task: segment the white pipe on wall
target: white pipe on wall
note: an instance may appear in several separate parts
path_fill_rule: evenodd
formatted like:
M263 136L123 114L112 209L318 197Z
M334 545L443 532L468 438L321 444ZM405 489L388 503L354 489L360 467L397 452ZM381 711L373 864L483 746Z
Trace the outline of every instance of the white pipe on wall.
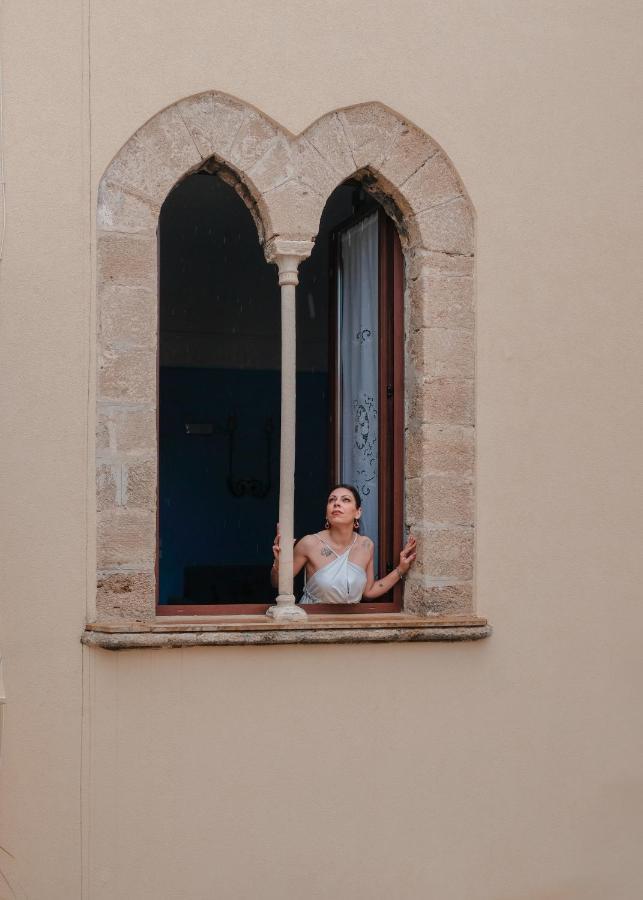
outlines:
M4 706L6 703L6 693L4 683L4 674L3 659L0 654L0 758L1 758L3 730L4 722Z
M6 226L6 193L4 163L4 88L2 58L2 51L0 46L0 261L3 259L4 249ZM0 1L0 37L2 34L2 2Z

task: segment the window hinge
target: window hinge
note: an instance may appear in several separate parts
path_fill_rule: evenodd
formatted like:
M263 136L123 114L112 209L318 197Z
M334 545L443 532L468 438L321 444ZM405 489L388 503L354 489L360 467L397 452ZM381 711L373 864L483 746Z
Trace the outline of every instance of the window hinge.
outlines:
M386 395L388 399L392 398L393 396L393 385L391 384L387 384L386 391Z

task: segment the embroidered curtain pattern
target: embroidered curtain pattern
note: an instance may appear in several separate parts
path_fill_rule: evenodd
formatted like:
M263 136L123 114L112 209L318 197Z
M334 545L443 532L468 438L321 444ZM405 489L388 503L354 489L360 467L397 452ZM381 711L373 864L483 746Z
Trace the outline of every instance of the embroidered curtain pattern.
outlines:
M339 332L341 387L341 480L356 486L362 496L363 506L360 531L375 540L377 558L378 522L378 216L376 212L343 232L340 239L341 267L339 298Z

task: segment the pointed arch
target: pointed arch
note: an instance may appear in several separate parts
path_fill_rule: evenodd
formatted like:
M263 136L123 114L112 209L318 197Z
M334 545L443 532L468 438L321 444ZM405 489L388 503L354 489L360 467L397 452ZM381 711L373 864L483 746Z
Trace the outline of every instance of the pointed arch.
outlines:
M204 167L233 183L254 217L260 240L268 255L275 239L304 242L314 241L327 197L347 178L357 178L381 202L398 226L405 257L406 396L405 517L420 541L420 560L405 590L405 609L419 613L469 613L472 609L474 409L474 316L473 301L474 209L458 175L443 149L423 131L380 102L365 103L326 113L296 137L252 106L212 90L177 102L155 115L128 140L108 166L99 184L97 215L97 302L98 312L97 441L98 579L97 612L100 618L154 619L155 611L156 506L157 278L156 226L161 205L175 183Z

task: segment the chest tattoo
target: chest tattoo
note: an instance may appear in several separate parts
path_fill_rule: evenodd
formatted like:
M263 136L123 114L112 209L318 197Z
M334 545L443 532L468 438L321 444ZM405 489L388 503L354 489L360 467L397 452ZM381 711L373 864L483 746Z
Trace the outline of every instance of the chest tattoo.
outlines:
M328 547L324 546L325 547L322 547L320 552L323 557L328 557L333 555L333 554L332 550Z

